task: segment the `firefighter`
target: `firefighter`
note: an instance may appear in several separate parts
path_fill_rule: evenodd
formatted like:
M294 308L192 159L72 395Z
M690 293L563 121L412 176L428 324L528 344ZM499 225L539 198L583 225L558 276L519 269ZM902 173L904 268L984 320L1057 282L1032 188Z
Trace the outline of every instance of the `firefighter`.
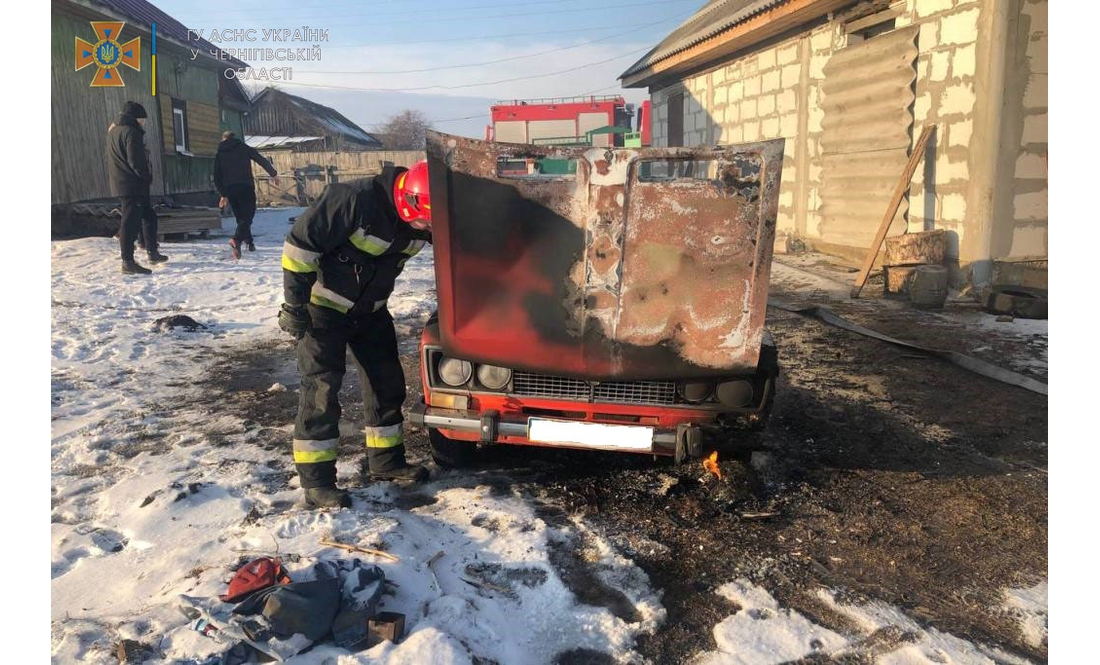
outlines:
M422 161L408 169L387 167L376 177L329 185L318 200L298 217L286 239L282 259L285 301L279 314L279 326L297 339L297 357L301 379L300 400L293 440L293 455L308 508L350 506L348 492L336 486L336 465L341 408L337 397L345 371L345 350L349 348L360 373L366 422L365 435L370 477L421 482L427 478L427 469L405 463L401 407L406 395L405 379L399 356L393 320L386 304L404 264L431 240L427 163Z

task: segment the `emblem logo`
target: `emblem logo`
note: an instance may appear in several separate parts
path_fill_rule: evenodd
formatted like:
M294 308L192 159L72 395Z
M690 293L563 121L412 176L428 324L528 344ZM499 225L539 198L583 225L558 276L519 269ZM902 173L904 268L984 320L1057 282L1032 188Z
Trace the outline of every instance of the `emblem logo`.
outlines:
M91 87L120 87L125 85L120 72L120 66L124 65L136 71L140 71L140 63L141 51L140 38L136 37L124 44L119 42L119 36L125 23L108 21L90 21L97 38L94 44L76 36L75 70L78 71L90 65L95 65L97 69L91 83Z

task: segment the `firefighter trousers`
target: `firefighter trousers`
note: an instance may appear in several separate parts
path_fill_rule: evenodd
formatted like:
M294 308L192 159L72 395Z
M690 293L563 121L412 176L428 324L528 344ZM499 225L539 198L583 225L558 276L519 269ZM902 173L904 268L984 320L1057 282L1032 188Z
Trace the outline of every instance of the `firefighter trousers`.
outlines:
M365 433L369 470L373 473L389 471L405 466L401 407L406 396L406 383L399 356L393 318L386 307L357 319L309 304L313 327L297 344L297 354L301 383L299 408L294 430L293 452L303 488L335 485L341 407L338 396L346 369L346 352L350 349L353 360L359 371L365 418Z

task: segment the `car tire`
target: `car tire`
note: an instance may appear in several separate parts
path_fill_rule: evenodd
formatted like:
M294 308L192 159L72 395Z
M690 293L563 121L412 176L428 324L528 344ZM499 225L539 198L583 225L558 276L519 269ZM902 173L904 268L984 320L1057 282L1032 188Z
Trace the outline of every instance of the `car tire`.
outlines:
M452 439L435 429L429 429L428 437L433 459L438 466L446 468L464 468L472 465L476 453L477 443Z

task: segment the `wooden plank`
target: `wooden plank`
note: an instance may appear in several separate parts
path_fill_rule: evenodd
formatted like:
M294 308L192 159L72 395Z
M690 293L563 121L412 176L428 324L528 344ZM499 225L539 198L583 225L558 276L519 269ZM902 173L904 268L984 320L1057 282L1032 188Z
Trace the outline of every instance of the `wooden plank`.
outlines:
M936 125L925 125L915 147L904 172L899 180L886 212L857 279L851 293L852 298L857 298L870 273L876 257L884 240L896 213L908 188L917 166L923 157L927 143L931 135L935 131Z

